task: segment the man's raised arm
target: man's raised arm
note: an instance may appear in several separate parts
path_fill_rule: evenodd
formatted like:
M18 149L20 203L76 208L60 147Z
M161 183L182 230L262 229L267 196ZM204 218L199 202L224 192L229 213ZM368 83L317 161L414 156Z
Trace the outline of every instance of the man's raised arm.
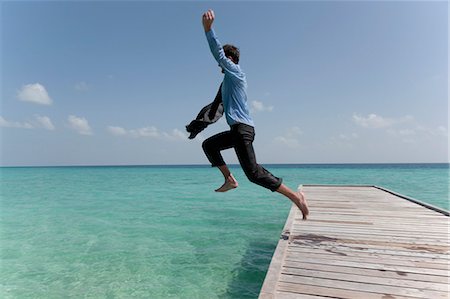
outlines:
M222 69L230 74L240 73L240 70L232 60L226 57L225 53L212 28L213 23L215 18L213 10L209 10L203 14L202 21L205 32L207 39L211 52L215 59L219 64Z

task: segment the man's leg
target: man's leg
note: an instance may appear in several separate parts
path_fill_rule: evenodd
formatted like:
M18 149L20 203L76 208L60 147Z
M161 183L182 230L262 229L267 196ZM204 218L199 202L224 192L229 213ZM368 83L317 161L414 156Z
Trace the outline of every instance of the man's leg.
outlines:
M249 126L241 125L235 128L233 132L236 139L236 143L235 148L238 158L243 169L250 181L273 191L276 191L290 199L301 211L303 215L303 219L307 219L309 212L308 206L303 192L295 192L282 183L282 180L274 176L259 164L257 164L256 157L252 143L254 139L254 129Z
M225 192L232 189L238 187L238 182L237 182L224 161L220 151L231 148L235 145L230 131L226 131L215 135L205 140L202 145L204 151L208 159L213 167L215 166L219 168L224 177L225 181L223 185L219 188L214 191L218 192Z
M254 128L250 126L242 124L232 127L233 136L235 139L235 150L240 163L244 172L250 181L261 186L274 191L280 187L282 180L274 176L262 166L257 163L253 145L254 135Z
M222 173L224 177L225 181L223 185L219 188L214 191L218 192L225 192L238 187L238 183L237 181L231 173L226 164L221 166L218 166L219 169Z

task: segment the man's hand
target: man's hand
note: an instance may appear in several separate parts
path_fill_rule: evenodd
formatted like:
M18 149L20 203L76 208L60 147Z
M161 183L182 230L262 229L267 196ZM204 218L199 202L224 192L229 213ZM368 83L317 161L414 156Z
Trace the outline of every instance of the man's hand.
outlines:
M211 10L209 10L203 14L202 21L205 32L207 32L211 30L212 24L215 18L213 10L209 9Z

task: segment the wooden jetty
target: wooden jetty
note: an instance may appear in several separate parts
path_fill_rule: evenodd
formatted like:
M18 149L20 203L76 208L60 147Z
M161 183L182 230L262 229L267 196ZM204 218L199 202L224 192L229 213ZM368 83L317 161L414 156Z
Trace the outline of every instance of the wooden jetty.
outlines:
M330 298L392 299L405 298L424 298L428 299L449 298L449 267L450 263L449 224L449 212L376 186L337 186L309 185L303 187L312 213L307 221L302 221L301 213L296 207L292 207L270 265L259 296L260 299L277 298L303 298L307 299Z

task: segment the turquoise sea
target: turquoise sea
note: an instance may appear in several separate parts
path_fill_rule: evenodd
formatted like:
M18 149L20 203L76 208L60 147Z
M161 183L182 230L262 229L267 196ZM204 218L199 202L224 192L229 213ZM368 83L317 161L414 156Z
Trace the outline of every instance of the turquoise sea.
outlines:
M0 168L1 190L0 223L0 298L257 298L274 250L290 208L290 202L283 197L248 182L240 168L236 166L232 169L240 184L239 188L224 194L217 194L212 191L223 183L219 171L207 166L131 166L127 167L62 167ZM283 178L288 186L295 188L300 184L363 184L378 185L445 209L449 207L449 164L358 164L354 165L264 165L275 174Z

